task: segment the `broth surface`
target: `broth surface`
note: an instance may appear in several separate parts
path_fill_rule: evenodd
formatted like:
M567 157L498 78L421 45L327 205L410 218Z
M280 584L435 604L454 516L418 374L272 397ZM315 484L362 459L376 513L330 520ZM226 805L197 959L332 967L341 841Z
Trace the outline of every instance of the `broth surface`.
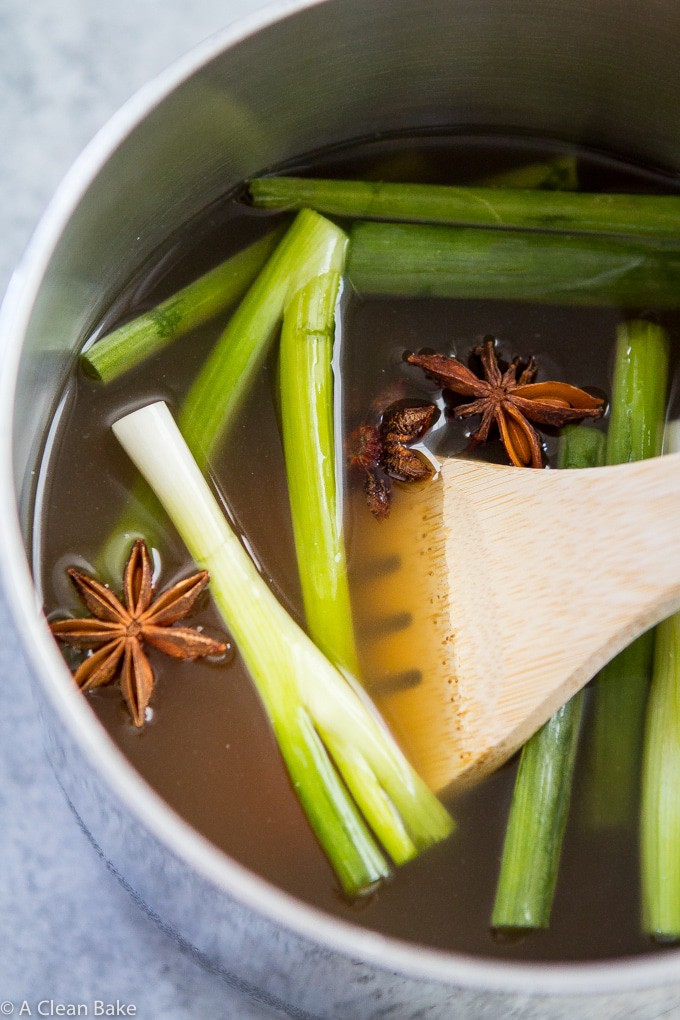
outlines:
M117 686L88 696L100 722L149 784L184 818L219 847L282 889L328 912L386 934L440 948L509 959L598 959L656 949L640 931L636 832L595 835L580 824L578 772L550 929L515 940L496 940L489 923L515 770L513 762L476 789L450 801L458 825L453 837L397 872L392 880L367 901L350 905L338 894L334 877L294 796L258 696L236 652L229 665L173 660L148 652L158 680L150 720L140 733L129 720ZM347 295L340 351L344 433L358 425L378 396L402 385L406 396L428 399L436 390L421 374L401 364L402 351L427 347L464 356L489 333L497 337L502 354L535 354L543 375L609 391L614 331L623 314L616 308L581 309L502 302L370 299ZM64 572L69 565L89 570L128 496L135 472L108 427L125 410L162 398L175 410L224 323L201 328L105 388L77 373L69 383L36 527L40 535L40 582L47 611L67 610L83 615ZM211 467L234 522L279 597L298 620L302 615L274 393L277 360L271 355L230 438ZM379 139L316 157L286 170L341 177L471 183L491 172L554 155L560 147L526 139L478 137ZM201 222L182 229L153 264L138 272L98 328L107 329L151 306L264 232L279 216L251 210L235 199L208 211ZM578 152L582 189L670 191L670 179L602 155ZM361 551L373 523L359 494L347 492L348 555L353 587L359 593L366 565ZM167 527L158 586L165 587L193 568L175 532ZM455 454L466 444L462 425L433 432L433 450ZM225 631L207 596L189 622L220 636ZM664 314L662 322L677 335L677 315ZM556 439L547 437L547 450L554 457Z

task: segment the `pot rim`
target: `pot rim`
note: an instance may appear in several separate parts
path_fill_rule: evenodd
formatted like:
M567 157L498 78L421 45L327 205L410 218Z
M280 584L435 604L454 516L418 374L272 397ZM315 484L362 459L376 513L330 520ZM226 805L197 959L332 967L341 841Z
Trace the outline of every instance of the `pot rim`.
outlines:
M88 763L97 771L117 798L160 843L208 881L245 906L314 943L355 959L362 958L385 970L450 986L535 996L607 994L661 985L677 977L680 950L594 963L578 962L550 964L492 960L428 948L379 934L334 917L285 893L231 858L191 827L148 785L106 733L78 691L44 621L25 552L15 500L12 455L12 416L18 368L23 340L45 271L59 240L80 199L117 147L138 124L179 86L224 51L281 20L333 0L275 0L251 14L237 20L199 44L142 87L106 122L77 158L50 201L9 284L0 313L0 514L6 532L0 547L0 576L24 654L50 703Z

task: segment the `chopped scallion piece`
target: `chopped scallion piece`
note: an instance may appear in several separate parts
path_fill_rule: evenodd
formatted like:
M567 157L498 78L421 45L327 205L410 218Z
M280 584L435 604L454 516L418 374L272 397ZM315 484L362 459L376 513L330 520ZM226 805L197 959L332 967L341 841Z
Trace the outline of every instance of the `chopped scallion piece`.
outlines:
M350 282L360 294L463 299L491 299L566 305L671 308L680 306L680 244L661 245L649 238L606 237L582 234L498 230L413 223L356 221L351 228L347 271Z
M483 186L566 191L576 191L579 187L577 158L573 155L566 155L513 167L507 170L485 175L478 183Z
M338 245L338 228L313 211L303 210L298 215L236 310L195 380L181 407L178 419L181 430L194 456L204 466L230 426L264 360L287 305L300 290L316 277L339 271L344 264L344 245Z
M680 940L680 612L656 626L653 672L648 701L643 756L640 843L641 847L642 919L645 932L661 942ZM674 421L666 430L665 452L680 452L680 422Z
M556 191L510 187L461 186L274 176L251 180L248 191L254 206L271 209L297 209L309 207L325 214L360 219L541 231L670 239L677 244L680 215L680 196Z
M280 382L282 431L296 552L308 630L312 638L332 662L355 675L359 672L355 645L338 488L334 420L334 386L332 365L336 305L342 275L337 271L316 277L294 295L285 311L280 346ZM344 250L348 239L341 231L337 230L338 245Z
M646 703L653 662L654 631L649 631L637 639L605 666L598 676L594 687L592 729L589 745L590 762L586 806L590 823L597 828L621 827L632 824L636 816L639 797L642 736ZM618 331L606 456L607 464L624 463L658 455L662 448L666 409L669 354L669 339L663 327L644 320L631 320L620 325Z
M548 927L558 874L564 832L568 815L574 767L581 725L584 692L580 691L559 709L523 747L512 798L492 916L492 926L497 929L538 929ZM584 468L596 466L602 461L605 434L595 429L577 425L564 428L561 440L559 466L563 468Z
M103 382L108 383L188 332L220 314L244 293L272 251L281 231L274 231L264 236L148 311L119 327L90 346L81 356L81 361L86 372Z

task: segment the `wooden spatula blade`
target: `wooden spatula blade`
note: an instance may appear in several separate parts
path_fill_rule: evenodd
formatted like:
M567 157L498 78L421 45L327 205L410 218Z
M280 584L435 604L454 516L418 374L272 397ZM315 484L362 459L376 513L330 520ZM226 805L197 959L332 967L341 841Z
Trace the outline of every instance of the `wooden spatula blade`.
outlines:
M396 592L408 595L411 623L394 645L391 659L388 635L374 662L420 670L419 682L402 691L373 692L413 761L434 789L474 782L506 760L566 701L627 643L680 606L680 453L635 464L568 472L525 470L454 459L444 463L440 477L409 510L395 516L387 544L399 553L401 578L367 595L374 608Z
M450 668L457 681L460 719L458 742L472 760L459 776L473 779L501 763L609 660L636 636L680 607L680 457L674 455L635 464L570 472L521 470L460 460L447 461L442 470L444 517L447 537L445 573L450 593L451 626L458 638L453 642Z

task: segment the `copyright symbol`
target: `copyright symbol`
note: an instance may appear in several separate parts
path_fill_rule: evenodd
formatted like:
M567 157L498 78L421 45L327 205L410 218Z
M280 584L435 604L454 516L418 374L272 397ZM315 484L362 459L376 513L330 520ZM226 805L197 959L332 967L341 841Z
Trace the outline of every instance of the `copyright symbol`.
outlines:
M9 1001L3 1001L0 1005L0 1014L7 1016L7 1015L11 1015L14 1011L14 1004Z

